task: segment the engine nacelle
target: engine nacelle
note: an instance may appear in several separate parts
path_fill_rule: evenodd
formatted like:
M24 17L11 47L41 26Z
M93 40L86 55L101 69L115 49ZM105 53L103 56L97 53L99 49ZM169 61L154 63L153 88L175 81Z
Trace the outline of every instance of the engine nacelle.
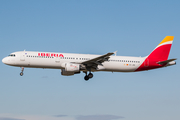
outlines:
M61 69L61 75L68 76L74 75L74 72L69 72L64 70L66 69Z
M79 72L80 70L80 65L79 64L67 63L65 65L65 71L70 72Z
M61 69L61 75L68 76L74 75L75 74L79 74L80 72L80 64L66 63L62 63L61 66L65 69Z

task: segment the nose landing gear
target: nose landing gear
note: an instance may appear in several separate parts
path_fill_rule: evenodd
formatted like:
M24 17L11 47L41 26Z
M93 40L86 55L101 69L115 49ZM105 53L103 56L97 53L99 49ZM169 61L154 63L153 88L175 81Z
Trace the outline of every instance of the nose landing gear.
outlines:
M87 76L87 72L84 73L86 74L84 78L86 81L87 81L93 77L93 74L90 72Z
M22 67L21 70L20 76L23 76L24 67Z

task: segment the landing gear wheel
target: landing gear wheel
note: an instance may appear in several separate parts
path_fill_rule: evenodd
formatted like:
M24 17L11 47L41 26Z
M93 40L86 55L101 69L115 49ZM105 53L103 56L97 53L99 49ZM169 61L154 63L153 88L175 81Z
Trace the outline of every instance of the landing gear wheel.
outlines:
M20 76L23 76L23 72L22 73L21 71Z
M88 75L89 78L92 78L93 76L92 72L91 74L90 72Z
M89 79L88 75L87 75L83 78L87 81L89 80Z
M21 71L20 76L23 76L24 67L21 67Z

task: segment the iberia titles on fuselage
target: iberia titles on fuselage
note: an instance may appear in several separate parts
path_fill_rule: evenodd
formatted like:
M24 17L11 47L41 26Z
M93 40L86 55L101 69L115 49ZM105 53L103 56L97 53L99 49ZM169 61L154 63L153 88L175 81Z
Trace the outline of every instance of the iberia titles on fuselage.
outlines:
M93 77L92 71L93 72L99 71L120 72L134 72L147 70L159 68L174 65L176 64L175 59L168 59L169 54L173 40L174 36L166 36L161 42L148 56L144 57L139 57L117 56L111 56L115 53L111 52L103 55L82 54L64 53L56 53L44 52L22 51L12 53L7 57L6 57L1 61L5 64L12 66L21 67L22 69L20 74L21 76L23 75L24 67L35 68L44 68L57 69L61 69L61 75L69 76L72 75L80 73L82 71L86 74L84 78L86 80L88 80Z

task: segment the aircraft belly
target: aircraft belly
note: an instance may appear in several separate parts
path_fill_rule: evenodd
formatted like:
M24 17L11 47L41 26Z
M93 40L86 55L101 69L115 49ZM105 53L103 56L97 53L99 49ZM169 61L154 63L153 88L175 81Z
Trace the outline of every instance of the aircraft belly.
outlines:
M140 66L138 65L129 64L121 63L108 63L110 64L107 63L105 64L103 64L105 69L105 71L109 71L122 72L133 72Z

